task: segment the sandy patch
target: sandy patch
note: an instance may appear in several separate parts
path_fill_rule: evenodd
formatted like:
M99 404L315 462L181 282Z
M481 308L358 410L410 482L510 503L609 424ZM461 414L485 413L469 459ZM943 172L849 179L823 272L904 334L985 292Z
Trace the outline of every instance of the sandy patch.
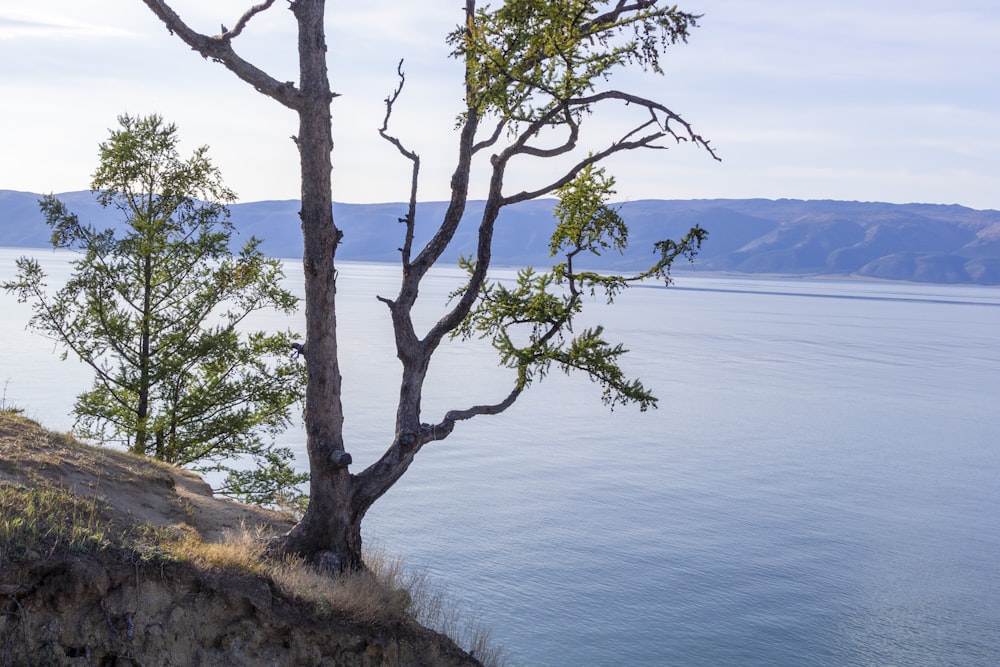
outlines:
M205 542L220 542L228 531L238 530L243 525L250 527L264 525L269 533L278 534L290 529L294 522L277 513L214 496L209 485L192 472L109 448L85 445L68 436L49 432L30 420L0 414L0 480L27 482L33 479L43 478L65 486L84 497L97 497L107 502L118 519L127 522L145 522L158 526L189 526L198 531Z

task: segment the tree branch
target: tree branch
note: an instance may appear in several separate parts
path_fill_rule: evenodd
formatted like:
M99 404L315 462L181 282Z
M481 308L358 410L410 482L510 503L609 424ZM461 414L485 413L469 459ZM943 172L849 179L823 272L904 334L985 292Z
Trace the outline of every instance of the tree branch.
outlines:
M437 428L446 429L450 431L456 421L468 420L481 415L496 415L501 413L512 406L524 389L515 387L504 400L498 403L490 405L478 405L462 410L449 410L438 427L432 427L432 430Z
M268 8L273 0L269 0L250 9L241 19L238 28L214 37L197 32L187 25L169 5L162 0L142 0L163 23L172 34L176 34L179 38L204 57L220 63L241 79L253 86L257 91L274 99L285 106L294 110L300 110L302 103L302 94L293 82L280 82L265 72L236 54L231 45L231 39L243 29L252 16Z
M548 149L538 148L528 145L527 140L532 135L527 132L523 133L516 143L509 149L509 157L516 155L527 155L535 157L546 158L556 157L564 154L576 148L579 138L579 124L573 120L569 111L565 108L566 114L565 124L569 129L569 135L560 146Z
M617 142L600 152L591 154L586 158L582 159L572 167L560 178L543 187L533 191L523 191L514 195L508 196L503 199L504 206L524 201L532 200L550 193L568 184L588 165L597 164L612 154L622 151L648 147L648 143L663 137L663 133L655 133L637 141L631 142Z
M382 126L378 131L381 137L395 146L400 153L412 163L411 178L411 187L407 215L399 220L407 225L404 244L401 249L403 268L409 268L415 229L415 222L420 162L419 155L405 148L401 141L396 137L388 134L388 126L394 105L401 93L405 83L405 74L402 67L404 60L400 60L396 70L400 80L397 88L391 96L385 99L386 111Z
M575 138L576 124L570 124L571 136L564 145L553 149L539 149L527 146L527 140L553 121L560 112L567 113L574 107L585 108L591 105L611 100L615 100L644 107L650 112L650 119L626 132L622 137L602 150L581 160L567 171L560 179L534 191L524 191L502 199L503 206L544 196L567 184L587 165L598 163L614 153L641 148L665 149L653 143L665 137L672 137L678 143L691 142L703 147L716 161L721 161L707 140L695 133L691 124L665 106L651 100L617 90L611 90L584 97L567 100L558 105L526 128L515 143L498 156L497 160L505 162L517 155L527 155L546 157L567 152L568 143ZM658 131L633 139L629 139L653 124L657 125ZM683 129L678 131L670 123L680 124Z
M659 0L638 0L631 4L627 4L627 0L619 0L616 6L612 9L588 22L580 23L580 29L582 34L591 34L597 31L605 28L614 23L624 14L630 12L636 12L651 8L656 5Z
M231 30L224 30L220 37L225 40L230 40L238 36L243 31L250 20L254 16L270 8L273 4L275 0L267 0L257 5L253 6L244 13L237 22L236 26Z
M495 144L499 138L502 132L507 125L507 119L501 119L497 124L491 136L484 140L474 145L472 149L473 153L478 152Z

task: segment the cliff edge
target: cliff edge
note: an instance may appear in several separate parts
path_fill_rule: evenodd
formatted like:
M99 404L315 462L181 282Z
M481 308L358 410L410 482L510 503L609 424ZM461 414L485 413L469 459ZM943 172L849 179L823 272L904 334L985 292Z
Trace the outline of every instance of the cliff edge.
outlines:
M278 514L213 496L207 484L191 473L122 452L83 444L67 436L53 433L11 411L0 412L0 665L104 666L315 665L371 667L390 666L473 666L482 664L445 636L417 624L409 610L409 594L380 583L360 594L348 585L295 564L262 565L250 541L232 537L252 529L255 538L287 530L291 522ZM372 605L360 610L358 600Z

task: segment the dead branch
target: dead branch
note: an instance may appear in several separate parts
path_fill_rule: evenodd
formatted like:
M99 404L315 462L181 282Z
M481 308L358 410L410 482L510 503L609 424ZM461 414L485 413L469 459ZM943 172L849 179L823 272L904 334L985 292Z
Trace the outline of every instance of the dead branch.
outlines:
M406 224L406 230L404 244L400 250L404 267L409 267L415 230L415 223L420 164L420 159L418 154L406 148L398 138L388 133L388 127L394 105L401 93L405 84L405 74L403 70L403 60L400 60L397 69L399 84L393 94L385 99L386 111L381 128L378 130L381 137L396 147L399 152L412 163L411 176L411 187L407 215L399 221Z
M265 1L248 9L238 20L235 27L231 30L224 29L220 37L225 40L230 40L240 35L251 19L256 15L270 8L273 4L275 0L265 0Z

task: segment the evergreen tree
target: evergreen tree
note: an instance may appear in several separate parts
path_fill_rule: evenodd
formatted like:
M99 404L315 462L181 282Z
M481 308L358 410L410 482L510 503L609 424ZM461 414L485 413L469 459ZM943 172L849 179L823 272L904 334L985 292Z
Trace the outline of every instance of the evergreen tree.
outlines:
M279 261L262 256L257 239L250 238L236 256L228 248L234 231L225 205L235 198L207 157L207 147L199 147L187 161L179 155L176 127L158 116L134 117L120 116L120 125L100 147L100 163L90 186L102 206L120 211L123 225L101 231L83 222L52 194L40 200L54 247L77 251L68 282L53 294L47 293L43 269L35 258L17 259L18 277L2 286L34 307L29 326L64 346L63 358L74 355L95 370L94 384L75 403L76 430L83 437L121 445L133 452L197 470L229 471L221 492L266 506L295 495L295 485L308 478L291 470L289 450L273 446L273 436L289 425L291 408L304 396L304 370L288 357L293 337L288 333L244 332L241 324L254 312L270 309L292 314L298 299L279 285L283 275Z

